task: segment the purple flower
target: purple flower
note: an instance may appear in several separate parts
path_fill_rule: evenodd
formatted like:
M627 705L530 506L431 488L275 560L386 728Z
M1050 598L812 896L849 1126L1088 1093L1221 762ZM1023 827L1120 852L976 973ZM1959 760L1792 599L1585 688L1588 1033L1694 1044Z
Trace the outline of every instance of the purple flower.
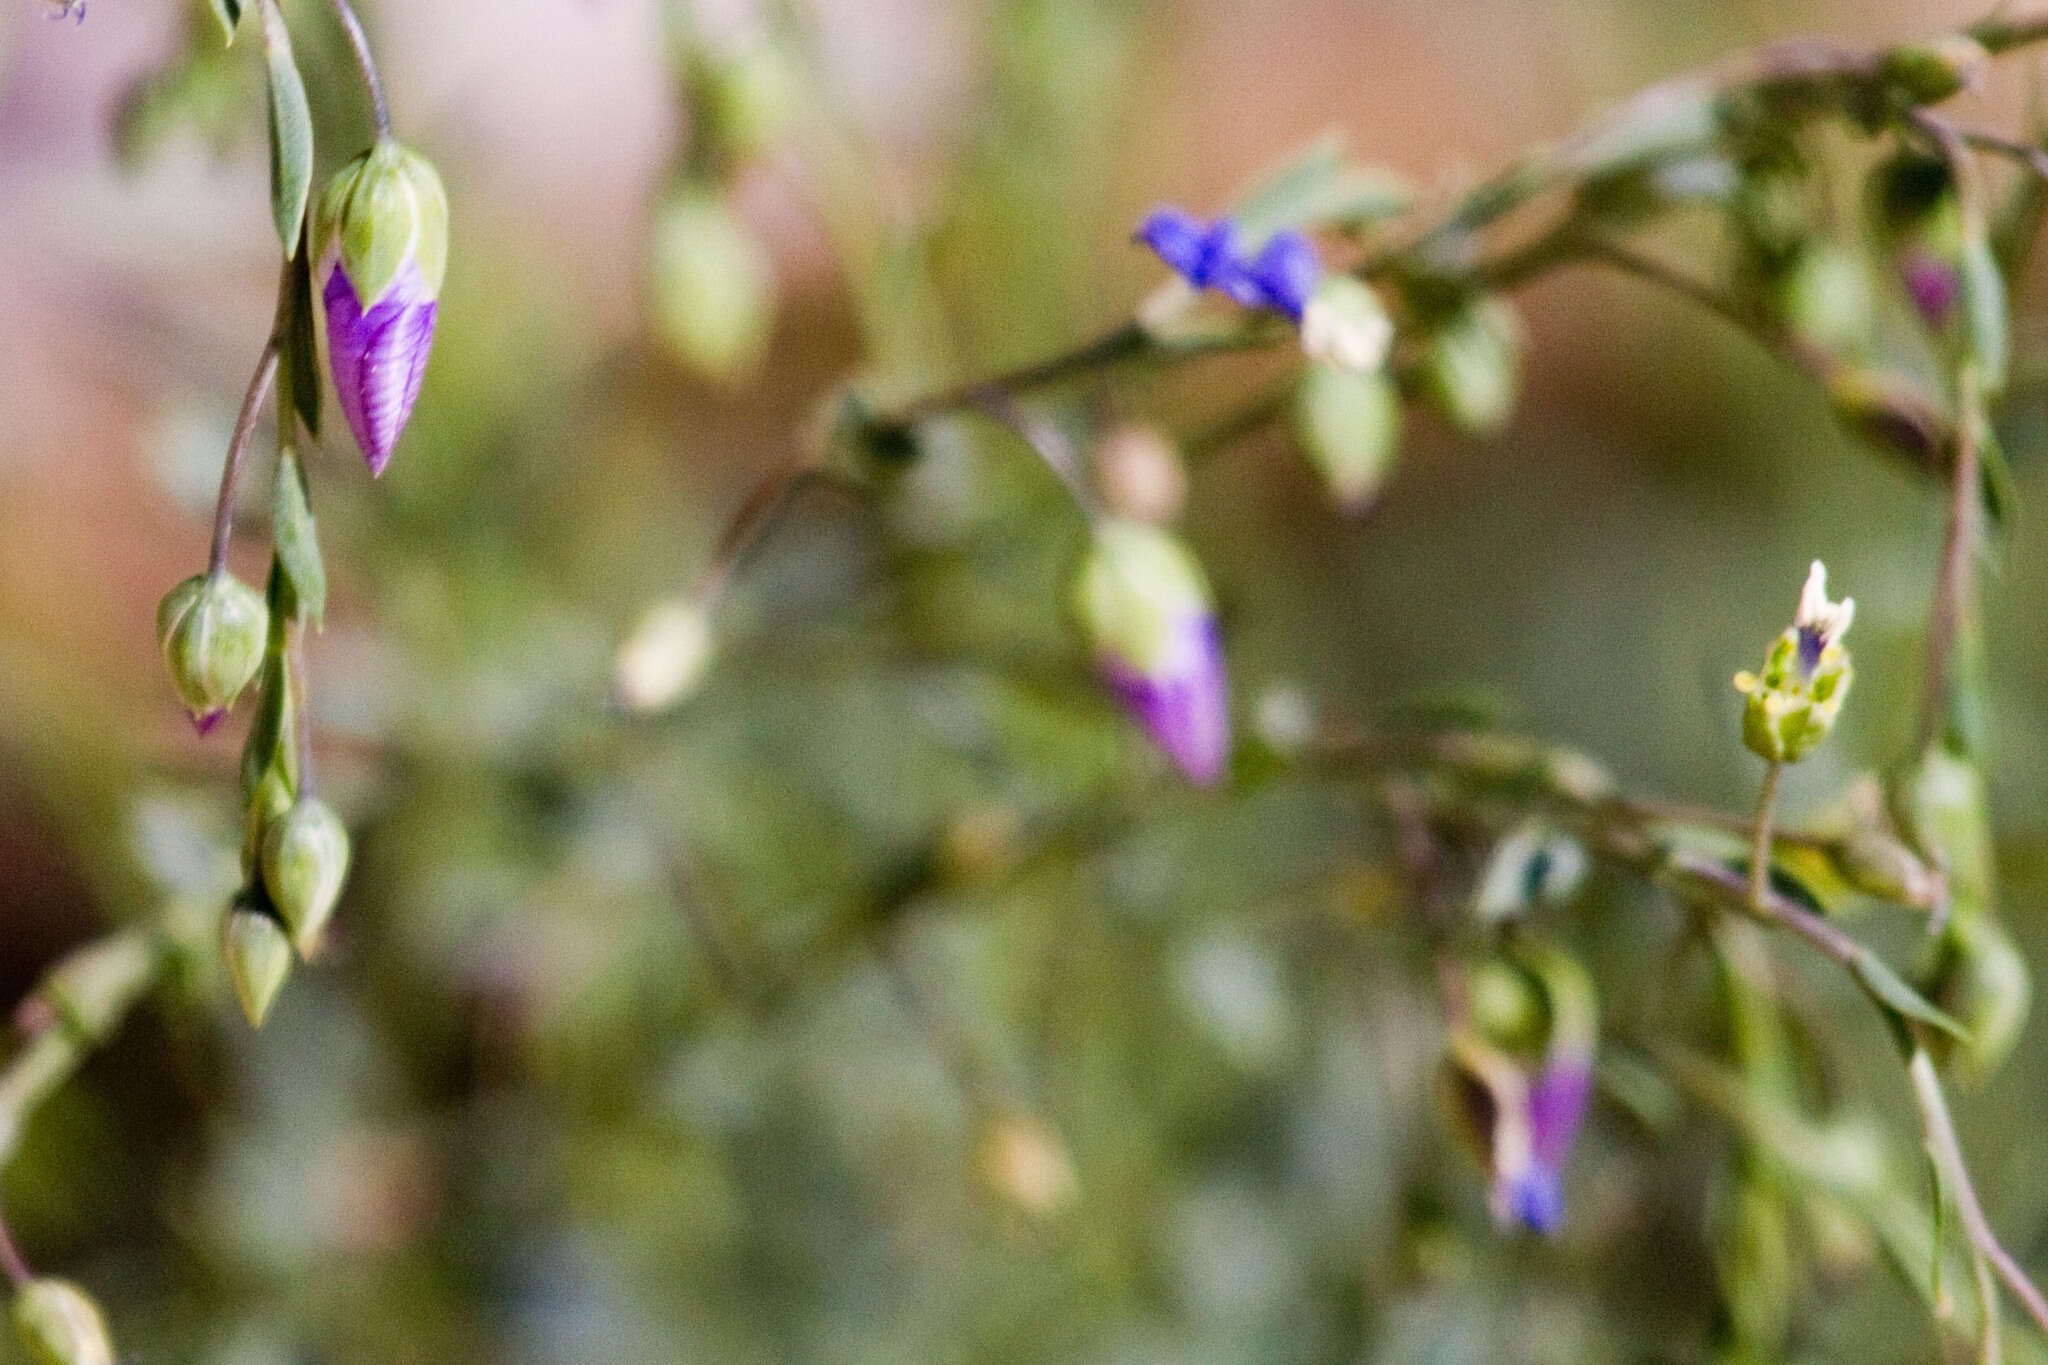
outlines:
M1149 247L1160 259L1197 289L1216 289L1243 307L1271 309L1299 322L1308 299L1322 276L1322 267L1313 246L1303 234L1290 230L1273 234L1254 254L1246 255L1237 225L1225 216L1207 223L1179 208L1167 207L1153 211L1138 227L1133 239Z
M336 258L324 288L330 365L342 410L374 476L383 473L418 396L433 337L438 306L415 263L409 263L382 298L365 313L346 269Z
M1955 266L1924 250L1908 249L1899 252L1898 267L1901 280L1917 311L1929 325L1939 326L1945 323L1960 300L1961 292L1960 272Z
M1119 657L1107 654L1100 663L1103 680L1124 706L1192 783L1211 786L1222 773L1230 745L1227 681L1218 628L1212 616L1188 618L1178 628L1183 644L1173 651L1179 666L1147 675Z

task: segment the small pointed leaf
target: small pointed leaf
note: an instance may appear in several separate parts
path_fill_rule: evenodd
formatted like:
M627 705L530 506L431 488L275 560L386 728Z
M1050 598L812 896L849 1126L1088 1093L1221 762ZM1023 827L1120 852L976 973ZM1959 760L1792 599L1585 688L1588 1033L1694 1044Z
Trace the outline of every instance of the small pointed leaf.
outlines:
M1860 985L1882 1007L1897 1016L1935 1028L1959 1040L1967 1039L1966 1030L1953 1018L1929 1002L1903 980L1872 951L1865 949L1851 962L1851 969Z
M226 44L232 45L237 27L243 10L242 0L209 0L211 8L222 28Z
M271 199L274 222L288 258L294 257L303 236L303 224L313 176L314 150L313 126L306 92L294 60L288 26L275 0L261 0L260 10L269 76L269 123Z
M318 629L323 621L326 583L314 518L309 503L304 475L295 453L288 448L281 453L275 479L272 504L273 538L278 564L290 584L294 606L300 619Z

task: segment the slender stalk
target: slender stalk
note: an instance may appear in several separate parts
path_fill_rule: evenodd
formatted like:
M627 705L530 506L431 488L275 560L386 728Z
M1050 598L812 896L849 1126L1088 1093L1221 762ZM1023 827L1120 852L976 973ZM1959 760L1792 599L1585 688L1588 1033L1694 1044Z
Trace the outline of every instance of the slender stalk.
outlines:
M1146 334L1136 322L1126 322L1071 351L990 377L949 388L912 401L879 420L881 426L903 426L925 417L983 405L989 392L1015 396L1090 373L1143 352L1150 345Z
M224 571L232 535L235 501L247 451L265 399L277 372L280 352L280 337L274 332L267 340L244 398L224 462L215 513L208 572L216 575Z
M1053 421L1021 404L1008 392L988 385L973 395L972 403L991 418L1016 432L1061 482L1085 518L1091 522L1099 519L1100 511L1087 481L1079 454L1070 438Z
M1915 1048L1907 1066L1921 1120L1928 1152L1952 1191L1966 1237L2044 1334L2048 1334L2048 1301L2000 1242L1991 1227L1969 1173L1934 1064L1925 1048Z
M382 80L363 27L349 0L330 0L330 4L350 44L370 102L373 121L377 135L382 139L391 133L391 121Z
M1931 614L1920 702L1918 738L1923 750L1936 742L1943 731L1957 636L1975 611L1977 550L1981 529L1981 514L1979 433L1983 415L1981 390L1974 365L1964 364L1958 376L1959 417L1955 427L1954 458L1948 513Z
M1752 908L1761 911L1765 894L1770 885L1769 872L1772 849L1772 829L1776 802L1784 768L1783 760L1769 761L1761 787L1755 813L1749 870L1749 893Z

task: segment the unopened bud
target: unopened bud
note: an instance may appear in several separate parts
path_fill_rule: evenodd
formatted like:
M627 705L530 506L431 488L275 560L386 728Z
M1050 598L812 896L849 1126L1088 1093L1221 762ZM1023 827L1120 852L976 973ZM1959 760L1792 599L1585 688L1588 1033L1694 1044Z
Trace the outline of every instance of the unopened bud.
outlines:
M795 73L779 48L764 36L747 36L696 64L695 115L703 121L702 134L715 141L721 153L734 160L748 160L768 150L788 125L800 89Z
M35 1278L17 1288L11 1310L18 1339L36 1365L112 1365L114 1356L103 1316L93 1299L74 1283L56 1278Z
M1948 34L1924 41L1904 45L1883 54L1878 76L1885 85L1912 103L1922 105L1938 103L1978 84L1989 64L1990 54L1981 44L1964 34Z
M1302 349L1309 358L1340 368L1372 373L1383 368L1395 335L1393 325L1375 291L1353 276L1338 274L1325 279L1310 296L1302 315L1301 334Z
M385 469L417 399L433 338L448 252L448 201L440 177L428 161L386 136L340 170L323 190L316 212L313 241L326 318L330 365L342 410L374 477Z
M157 620L158 641L176 689L202 734L211 731L261 666L268 630L268 612L263 598L229 574L222 572L194 576L173 588L159 604Z
M1960 917L1952 921L1936 972L1932 996L1933 1002L1963 1025L1965 1038L1954 1043L1949 1058L1965 1082L1978 1085L1994 1073L2011 1053L2025 1023L2031 999L2031 976L2027 962L2003 926L1988 913Z
M1374 501L1391 469L1398 447L1402 412L1399 394L1392 380L1383 371L1346 368L1320 361L1306 366L1294 396L1297 438L1341 509L1359 513Z
M1938 862L1945 877L1950 901L1959 915L1967 917L1990 906L1994 856L1984 779L1976 765L1937 746L1924 753L1893 780L1890 796L1893 816L1899 830L1914 847Z
M1961 200L1950 168L1944 159L1906 150L1887 160L1872 173L1870 200L1878 236L1890 254L1901 283L1922 319L1932 327L1946 324L1961 298L1961 257L1964 239Z
M251 1025L260 1029L291 969L293 949L285 927L269 908L244 896L237 898L223 921L223 954L238 1001Z
M300 956L309 958L316 953L341 891L349 863L350 843L345 825L326 803L314 797L302 797L280 818L272 822L264 843L261 863L265 887Z
M1509 418L1518 392L1522 334L1519 318L1503 300L1488 298L1464 306L1438 326L1430 338L1425 375L1431 394L1451 425L1469 436L1486 436L1498 431Z
M1155 428L1134 423L1122 423L1107 432L1096 450L1095 468L1104 501L1116 515L1145 523L1169 524L1178 518L1185 504L1188 490L1187 472L1178 452L1167 438Z
M1855 357L1866 354L1873 344L1876 328L1875 300L1862 256L1831 242L1813 241L1801 247L1776 281L1773 299L1776 310L1794 334L1811 345L1832 354Z
M757 367L765 350L774 311L774 278L769 256L717 195L693 186L672 195L657 213L651 249L652 304L654 325L678 361L704 377L723 383L740 383Z
M1057 1132L1029 1114L1006 1114L988 1122L980 1138L977 1155L981 1173L990 1186L1024 1212L1036 1218L1052 1217L1070 1208L1079 1195L1079 1184L1071 1158Z
M613 685L616 696L626 708L642 714L662 711L689 699L702 686L714 657L710 618L704 604L693 598L681 597L659 601L649 607L619 650L615 661Z
M1517 965L1495 959L1486 959L1472 966L1465 975L1466 1005L1472 1027L1491 1044L1510 1052L1533 1052L1541 1048L1546 1025L1545 1006L1537 983Z
M1854 675L1849 655L1840 642L1855 615L1853 598L1834 603L1826 598L1826 570L1819 561L1813 562L1793 624L1774 641L1761 672L1737 674L1734 686L1746 696L1743 731L1745 743L1759 756L1774 762L1797 762L1825 738L1834 723Z
M1076 616L1091 640L1103 678L1125 706L1192 781L1205 786L1220 776L1229 751L1228 691L1220 639L1207 583L1198 563L1176 538L1156 527L1126 519L1109 519L1098 528L1075 587Z

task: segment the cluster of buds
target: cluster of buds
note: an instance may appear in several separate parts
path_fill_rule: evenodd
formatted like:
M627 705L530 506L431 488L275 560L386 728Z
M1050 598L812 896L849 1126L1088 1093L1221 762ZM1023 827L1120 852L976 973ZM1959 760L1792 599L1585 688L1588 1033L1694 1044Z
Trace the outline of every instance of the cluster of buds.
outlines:
M1445 1098L1452 1120L1490 1173L1489 1201L1497 1221L1550 1236L1561 1228L1565 1213L1564 1170L1590 1099L1597 1034L1597 999L1590 979L1576 961L1557 949L1529 944L1510 958L1486 960L1467 969L1462 981L1466 1019L1450 1036L1443 1077Z
M1813 561L1800 598L1794 621L1774 642L1759 673L1737 673L1733 686L1746 697L1742 735L1748 747L1769 762L1798 762L1829 734L1854 676L1850 656L1840 641L1854 619L1854 599L1830 602L1826 594L1826 569L1820 561Z
M1243 307L1269 309L1299 324L1322 277L1322 266L1313 244L1297 230L1277 231L1254 247L1247 244L1243 231L1227 215L1206 222L1180 208L1164 207L1151 212L1136 229L1132 238L1152 250L1160 259L1197 290L1215 290Z
M1228 689L1219 631L1206 579L1192 554L1172 535L1156 526L1125 519L1109 519L1096 527L1075 587L1074 610L1095 651L1100 673L1108 687L1191 781L1208 786L1222 774L1230 749Z
M331 371L344 416L374 475L384 472L418 397L433 338L447 258L448 202L439 175L424 158L385 135L336 174L320 196L312 240L318 257Z

